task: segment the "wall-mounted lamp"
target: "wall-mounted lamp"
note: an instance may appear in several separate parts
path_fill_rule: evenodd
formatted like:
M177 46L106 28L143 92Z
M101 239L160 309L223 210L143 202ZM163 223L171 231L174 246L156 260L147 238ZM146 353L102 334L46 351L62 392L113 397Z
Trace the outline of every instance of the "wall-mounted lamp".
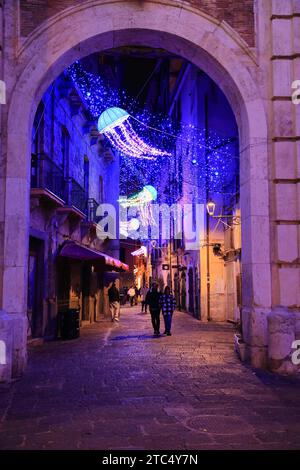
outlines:
M232 221L232 225L240 225L241 221L240 217L239 216L231 215L224 215L222 214L218 215L214 215L215 211L216 205L212 200L209 200L206 206L207 210L207 213L212 217L218 219L217 227L220 222L225 226L229 228L231 228L231 226L225 221L221 219L231 219ZM215 229L217 228L216 226Z
M216 204L211 200L209 200L206 206L208 214L211 216L215 216L214 215Z

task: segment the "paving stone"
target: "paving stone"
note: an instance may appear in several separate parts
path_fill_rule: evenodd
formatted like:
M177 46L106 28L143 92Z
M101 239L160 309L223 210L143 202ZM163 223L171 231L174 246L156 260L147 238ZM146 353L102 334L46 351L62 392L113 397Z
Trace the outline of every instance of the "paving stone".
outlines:
M257 371L239 362L233 350L233 326L226 324L202 324L187 314L178 312L175 317L172 337L153 338L150 316L138 315L138 308L122 309L121 324L115 327L109 322L100 322L82 329L79 340L67 342L55 341L30 349L28 369L22 379L10 385L0 385L0 449L151 449L155 450L276 449L300 449L300 379L282 378L264 371Z

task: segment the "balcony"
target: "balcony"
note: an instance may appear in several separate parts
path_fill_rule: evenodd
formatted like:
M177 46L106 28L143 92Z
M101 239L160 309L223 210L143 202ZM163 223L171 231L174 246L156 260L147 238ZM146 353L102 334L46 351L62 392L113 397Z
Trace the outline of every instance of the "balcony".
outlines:
M87 211L87 199L85 190L81 186L80 184L71 177L66 179L66 203L68 207L73 207L77 209L86 217Z
M65 202L65 182L62 169L58 166L45 154L32 154L31 163L31 196L35 198L41 198L44 202L59 206L63 206Z
M31 164L31 197L40 198L43 202L57 206L60 212L77 218L84 219L88 212L87 198L84 188L72 177L65 177L62 169L45 154L33 154Z

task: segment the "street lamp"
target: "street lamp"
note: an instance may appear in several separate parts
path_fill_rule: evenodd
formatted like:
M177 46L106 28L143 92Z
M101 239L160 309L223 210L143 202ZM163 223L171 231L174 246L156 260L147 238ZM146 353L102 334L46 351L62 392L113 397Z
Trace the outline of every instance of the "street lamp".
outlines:
M211 200L209 200L206 206L208 214L211 216L215 216L214 215L216 204Z
M232 219L232 224L235 225L240 225L241 221L239 216L229 215L224 215L222 214L218 215L214 215L215 211L216 205L212 200L209 200L206 206L208 215L218 220L217 226L215 227L215 231L220 222L225 226L228 228L233 228L225 221L221 219Z

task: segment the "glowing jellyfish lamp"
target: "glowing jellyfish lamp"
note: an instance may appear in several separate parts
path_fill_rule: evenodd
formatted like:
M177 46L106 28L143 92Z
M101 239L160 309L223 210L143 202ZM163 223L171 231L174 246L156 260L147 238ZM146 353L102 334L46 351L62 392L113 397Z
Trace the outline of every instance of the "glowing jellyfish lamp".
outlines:
M136 231L139 229L140 225L140 223L138 219L136 218L132 218L128 221L121 221L120 224L120 233L124 236L128 237L129 236L128 232L135 231Z
M136 158L148 159L152 160L159 156L170 156L170 154L154 147L148 144L141 139L133 128L129 120L130 116L128 112L118 107L112 107L105 110L100 116L98 120L98 128L99 132L107 137L111 145L122 153L129 156Z
M124 208L132 206L140 206L144 204L148 204L157 199L157 191L154 187L150 185L145 185L142 190L135 194L127 198L126 196L121 196L118 201L119 201L122 206Z
M143 225L151 224L155 224L153 216L151 207L151 203L157 199L157 191L154 187L150 185L145 185L141 191L129 197L121 196L118 201L122 207L126 208L131 207L138 207L140 214L140 218Z

